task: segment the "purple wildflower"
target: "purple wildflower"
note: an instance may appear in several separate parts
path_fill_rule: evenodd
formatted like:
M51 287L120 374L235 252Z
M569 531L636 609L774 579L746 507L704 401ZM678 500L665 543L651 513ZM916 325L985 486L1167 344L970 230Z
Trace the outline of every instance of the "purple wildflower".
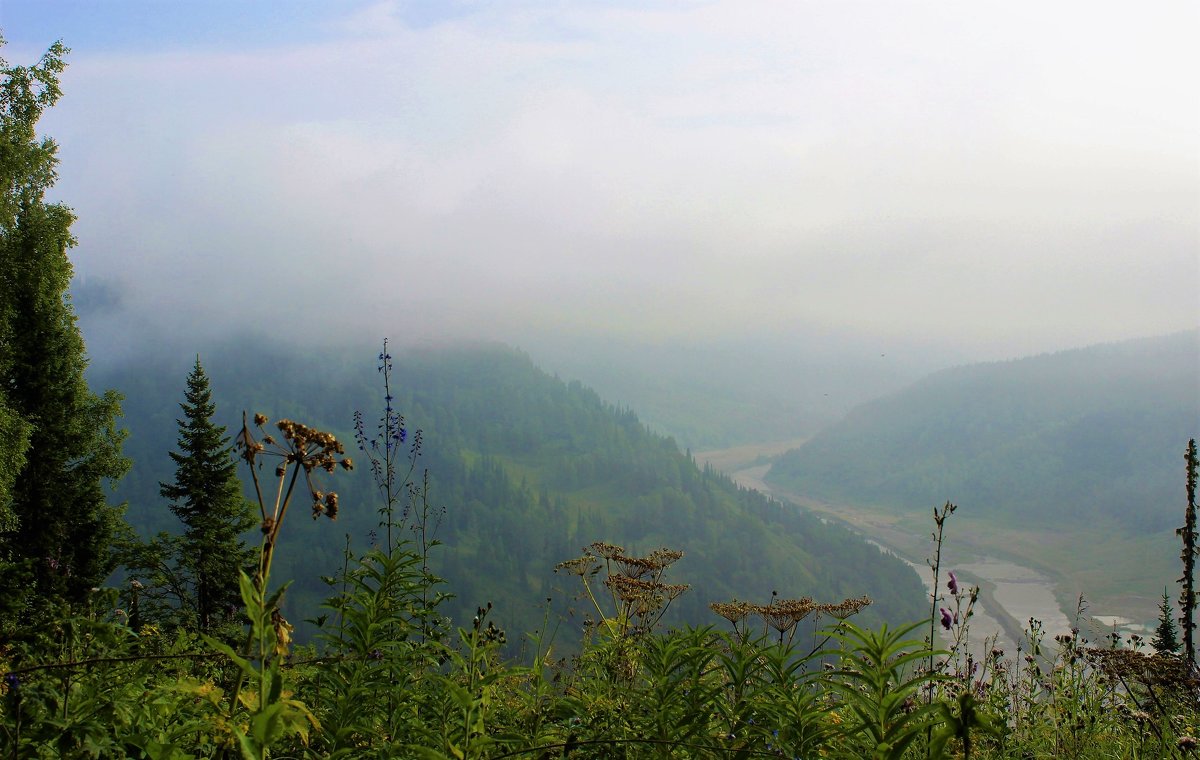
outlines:
M946 630L950 630L954 617L952 613L947 609L943 607L944 608L940 608L941 624Z
M948 588L953 595L957 596L959 591L959 587L957 578L954 572L952 570L949 574Z

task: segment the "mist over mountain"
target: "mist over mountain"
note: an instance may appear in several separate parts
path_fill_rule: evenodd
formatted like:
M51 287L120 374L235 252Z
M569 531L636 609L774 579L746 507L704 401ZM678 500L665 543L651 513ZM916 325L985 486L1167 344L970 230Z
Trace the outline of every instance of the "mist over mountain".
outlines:
M611 401L631 406L649 426L676 439L682 447L699 450L773 441L793 440L811 435L834 422L858 404L897 390L933 370L963 362L961 351L915 339L891 338L809 327L783 332L651 341L607 336L573 336L533 334L523 343L543 367L568 379L579 379Z
M1176 527L1182 515L1182 454L1187 440L1200 432L1200 330L1101 345L1008 361L967 365L934 373L905 389L854 408L845 418L777 460L766 479L788 490L835 502L878 506L904 510L927 509L948 499L976 514L994 519L1057 527L1106 521L1132 533L1148 533Z

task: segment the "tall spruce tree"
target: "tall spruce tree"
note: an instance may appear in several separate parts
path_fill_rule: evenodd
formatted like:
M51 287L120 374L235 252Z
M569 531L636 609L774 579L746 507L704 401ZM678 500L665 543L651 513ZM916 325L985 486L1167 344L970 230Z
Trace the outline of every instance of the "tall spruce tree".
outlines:
M255 522L250 504L243 496L232 445L224 427L214 424L215 405L212 400L209 380L197 356L193 369L187 378L185 402L180 405L185 417L177 422L179 428L178 451L169 453L176 466L174 483L160 483L162 496L172 501L170 509L187 526L179 548L178 565L188 577L199 630L209 631L240 605L239 571L248 569L253 563L254 551L246 546L241 537Z
M44 110L54 105L61 95L57 79L65 67L66 47L56 42L35 66L11 66L0 58L0 399L6 407L0 419L10 429L26 433L15 447L10 440L0 444L0 486L7 487L11 511L7 525L0 527L0 560L6 564L7 590L0 605L8 615L20 615L34 598L79 601L106 578L115 564L109 545L123 524L121 508L107 503L104 485L124 475L129 463L120 453L124 433L116 428L121 396L111 391L97 397L85 383L86 351L67 292L73 270L66 251L75 243L69 229L75 217L66 205L46 202L45 195L56 179L57 147L51 139L38 137L34 128Z
M1180 647L1177 630L1172 617L1172 606L1165 587L1159 609L1159 621L1152 639L1151 645L1158 654L1173 654L1178 652Z
M26 453L29 443L30 426L15 413L7 404L2 386L0 389L0 534L17 529L18 522L12 504L12 491L18 472L24 467L26 460Z

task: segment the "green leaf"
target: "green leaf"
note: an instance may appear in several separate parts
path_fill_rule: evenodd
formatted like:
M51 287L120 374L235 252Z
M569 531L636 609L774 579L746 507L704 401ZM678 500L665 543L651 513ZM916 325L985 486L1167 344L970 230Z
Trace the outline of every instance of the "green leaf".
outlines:
M239 655L227 644L206 634L201 634L201 637L209 647L230 658L242 671L248 675L252 675L256 672L251 663L247 660Z

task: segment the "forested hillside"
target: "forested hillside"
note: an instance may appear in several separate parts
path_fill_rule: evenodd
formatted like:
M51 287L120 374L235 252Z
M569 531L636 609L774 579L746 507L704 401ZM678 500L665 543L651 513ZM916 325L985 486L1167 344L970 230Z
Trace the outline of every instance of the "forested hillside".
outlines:
M915 574L854 535L738 487L721 474L700 470L671 440L649 433L631 410L611 407L581 383L565 383L537 369L525 354L495 345L396 354L392 390L410 432L423 431L422 454L414 478L429 469L437 536L445 545L435 550L433 566L457 596L453 607L460 616L491 600L501 621L525 631L540 623L546 597L558 613L570 607L571 579L556 578L552 568L595 540L611 541L643 553L665 545L685 552L671 579L694 587L670 608L674 621L715 622L707 603L731 599L769 600L771 593L831 601L867 594L875 600L869 619L908 620L923 615L924 596ZM383 410L383 390L375 356L368 352L283 350L245 341L200 356L212 380L218 423L240 429L242 409L297 420L332 432L351 445L353 411L363 410L369 433ZM183 382L194 355L160 353L116 370L95 373L94 384L126 393L127 452L136 464L120 490L130 503L128 518L143 533L179 529L158 491L158 483L169 479ZM297 580L289 596L291 620L312 617L325 591L318 576L335 574L347 538L356 549L367 546L378 531L380 498L362 461L354 472L336 474L328 484L342 494L338 522L298 522L279 553L275 577Z
M936 373L901 392L859 406L838 423L778 460L767 475L768 481L798 493L845 503L919 509L951 499L974 514L1051 526L1110 520L1130 531L1154 532L1178 525L1183 446L1200 428L1200 332L1190 331L1163 337L1102 345L1005 362L971 365Z

